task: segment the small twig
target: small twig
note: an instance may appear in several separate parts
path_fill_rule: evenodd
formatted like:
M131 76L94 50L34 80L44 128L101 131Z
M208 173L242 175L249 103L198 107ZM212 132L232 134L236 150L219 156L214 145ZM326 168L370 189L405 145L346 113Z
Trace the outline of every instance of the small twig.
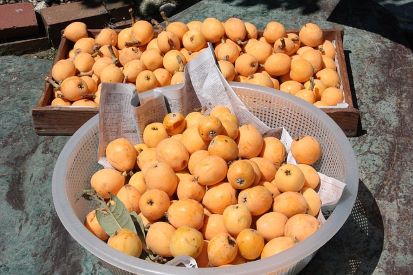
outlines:
M283 49L286 47L285 39L284 38L280 38L282 39L279 41L281 41L281 45L280 48Z
M181 72L184 70L184 63L181 57L182 56L177 55L176 57L178 62L180 65L178 70Z
M45 81L52 85L53 87L53 88L57 89L60 88L60 85L54 80L48 76L45 78Z
M312 76L310 79L310 90L313 91L315 87L315 84L314 79Z
M111 54L113 63L118 66L120 65L119 59L116 56L111 45L108 46L108 47L110 54Z
M78 75L79 77L84 76L90 76L90 78L93 74L93 70L86 72L80 72Z
M151 19L151 23L154 25L155 25L156 28L158 33L159 33L165 30L162 26L157 20L153 19Z
M134 15L134 13L132 7L131 9L130 7L128 11L131 18L132 25L136 23L136 19Z
M167 17L165 12L164 11L160 11L160 14L162 18L165 22L166 26L169 25L169 18Z
M142 43L136 40L131 40L133 41L129 41L125 42L125 46L130 47L136 46L140 46L141 44Z

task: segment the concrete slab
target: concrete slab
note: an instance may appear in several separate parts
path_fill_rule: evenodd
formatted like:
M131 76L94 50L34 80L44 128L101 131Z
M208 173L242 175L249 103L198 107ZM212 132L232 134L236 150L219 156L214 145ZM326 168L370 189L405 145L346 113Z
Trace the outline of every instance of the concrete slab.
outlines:
M10 4L0 5L0 42L9 41L12 39L16 38L29 36L37 34L39 31L38 23L36 17L33 7L32 3L18 3L14 4Z

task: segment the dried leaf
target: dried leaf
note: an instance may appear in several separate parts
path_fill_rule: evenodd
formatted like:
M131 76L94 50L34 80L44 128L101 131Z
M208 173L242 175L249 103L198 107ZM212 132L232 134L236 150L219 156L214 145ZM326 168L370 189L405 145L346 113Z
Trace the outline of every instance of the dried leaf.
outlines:
M77 199L80 199L80 197L84 198L86 200L91 201L95 203L101 207L105 207L106 205L106 203L102 197L100 197L94 189L84 189L80 195Z
M121 201L115 196L111 194L111 199L108 204L103 207L96 210L96 216L100 225L101 225L104 230L109 236L113 236L118 230L122 228L126 228L136 233L137 232L129 212Z

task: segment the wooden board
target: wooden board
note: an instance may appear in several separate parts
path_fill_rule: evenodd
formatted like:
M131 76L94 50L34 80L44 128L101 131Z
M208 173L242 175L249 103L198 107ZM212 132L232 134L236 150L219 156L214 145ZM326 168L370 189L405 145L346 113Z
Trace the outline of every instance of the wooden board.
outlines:
M45 87L36 107L32 109L32 113L33 123L35 130L38 135L71 135L89 119L98 113L98 108L80 107L53 107L49 105L53 99L53 88L49 83L45 82ZM354 106L352 98L352 92L350 86L346 65L343 46L343 37L344 33L342 29L323 29L325 39L335 40L336 46L338 69L341 77L341 81L344 93L345 102L349 104L347 108L323 108L322 110L332 118L341 128L347 136L356 136L359 118L359 112ZM66 58L70 49L73 47L73 43L62 37L54 62L55 63L60 60ZM90 30L91 37L95 35L101 30ZM298 33L298 30L287 30L287 32L293 32Z

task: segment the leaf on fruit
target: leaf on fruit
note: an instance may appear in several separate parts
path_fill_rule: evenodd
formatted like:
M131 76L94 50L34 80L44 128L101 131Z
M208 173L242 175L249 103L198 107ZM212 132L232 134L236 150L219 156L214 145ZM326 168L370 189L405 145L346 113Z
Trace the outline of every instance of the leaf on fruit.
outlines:
M96 216L100 225L101 225L104 230L109 236L113 236L118 230L122 228L126 228L136 233L137 232L129 212L121 201L115 195L111 195L111 200L103 207L96 210Z
M145 247L146 247L146 241L145 243L146 238L146 234L145 227L141 218L136 212L132 211L130 214L131 217L136 229L137 233Z

